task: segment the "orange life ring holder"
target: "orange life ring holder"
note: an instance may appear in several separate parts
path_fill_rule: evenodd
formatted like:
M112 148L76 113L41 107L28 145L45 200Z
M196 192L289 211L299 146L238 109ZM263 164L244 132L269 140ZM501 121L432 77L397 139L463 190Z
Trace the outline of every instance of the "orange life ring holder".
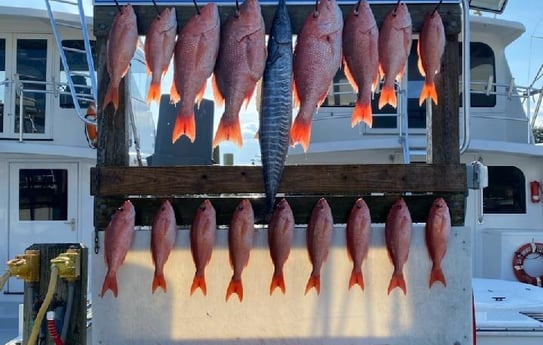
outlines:
M531 254L538 254L543 256L543 243L535 242L530 242L532 243L527 243L518 248L514 253L512 264L514 273L516 277L519 281L537 286L542 287L543 276L535 277L528 275L524 269L524 262L527 257Z

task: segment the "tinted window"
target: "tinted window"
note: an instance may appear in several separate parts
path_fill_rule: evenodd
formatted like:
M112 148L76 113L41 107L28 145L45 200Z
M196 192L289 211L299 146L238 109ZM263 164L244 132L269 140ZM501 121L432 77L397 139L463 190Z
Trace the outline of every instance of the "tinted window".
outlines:
M79 103L82 108L87 108L89 103L87 99L91 99L91 82L88 76L89 69L86 58L86 53L80 52L85 50L84 42L81 40L64 40L62 43L64 47L69 48L65 52L66 59L70 70L77 95L80 98ZM73 102L68 85L66 85L67 79L62 62L60 62L60 82L61 82L59 102L61 108L74 108ZM91 41L91 45L93 57L93 61L97 61L95 50L95 41ZM69 49L76 49L81 51L74 51Z
M488 187L483 190L483 209L484 213L496 214L511 213L526 213L526 184L524 175L520 169L512 166L488 166Z
M68 174L67 170L61 169L21 169L19 172L19 219L23 221L28 221L67 220L67 180Z

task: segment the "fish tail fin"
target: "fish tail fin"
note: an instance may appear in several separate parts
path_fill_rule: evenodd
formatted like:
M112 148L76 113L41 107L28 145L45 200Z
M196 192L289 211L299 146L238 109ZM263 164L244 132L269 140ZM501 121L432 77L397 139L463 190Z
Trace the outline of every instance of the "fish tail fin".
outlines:
M175 82L173 82L171 87L170 90L170 103L175 104L179 102L181 98L176 86L175 87Z
M118 287L116 275L116 272L110 271L108 271L104 280L102 289L101 294L102 298L104 297L105 293L109 290L111 290L115 298L116 297L118 296Z
M399 287L401 288L405 295L407 294L406 281L405 283L404 277L402 273L398 274L393 274L390 281L387 292L387 294L391 294L390 293L394 288Z
M350 277L349 284L349 289L351 289L354 285L358 284L361 288L363 291L365 287L363 275L361 271L355 271L353 270Z
M291 129L291 140L294 144L298 143L302 145L304 152L307 152L309 146L311 133L311 120L308 120L299 115L298 115L295 120Z
M192 144L195 139L196 132L195 125L195 119L194 112L189 112L191 113L185 114L179 112L177 115L176 120L172 134L172 144L176 142L181 136L186 135L190 140Z
M155 274L152 285L152 293L154 293L158 287L161 287L165 293L166 291L167 293L167 286L164 275L160 273L156 273L158 274Z
M237 116L229 116L225 113L221 118L215 137L213 141L213 148L223 141L230 141L237 145L240 149L243 145L243 142L239 120Z
M239 300L242 301L243 299L243 288L242 281L239 279L232 279L229 284L226 294L226 301L228 301L229 297L234 293L238 295Z
M272 295L272 294L275 289L275 288L279 287L282 293L285 294L286 290L283 272L276 274L273 275L272 280L270 286L270 295Z
M149 104L154 101L159 102L160 102L161 93L160 84L161 83L154 83L152 82L149 87L148 93L147 96L147 104Z
M433 283L438 281L442 282L445 287L446 287L446 281L445 277L441 268L432 268L430 278L429 287L431 288L433 284Z
M419 99L419 106L423 104L424 102L428 97L432 99L432 100L437 106L438 102L437 93L435 85L433 82L425 82L420 94Z
M207 287L206 283L205 276L195 276L192 283L191 288L190 295L192 295L199 287L204 295L204 297L207 293Z
M224 95L222 93L218 85L218 82L214 73L212 79L212 84L213 90L214 100L217 106L221 107L224 105L225 101Z
M371 103L366 103L356 102L356 104L352 114L351 125L353 127L355 127L359 122L363 122L367 124L370 128L372 127L373 119L372 114Z
M320 276L318 275L311 275L306 285L305 294L304 292L305 296L309 291L310 289L314 287L316 290L318 296L320 293Z
M379 100L378 108L381 109L387 104L389 104L396 109L397 105L397 100L395 91L393 86L391 86L383 85L380 95Z
M117 110L119 102L119 87L114 85L109 85L104 98L103 105L102 109L104 109L110 104L108 103L113 103L113 104L115 111Z

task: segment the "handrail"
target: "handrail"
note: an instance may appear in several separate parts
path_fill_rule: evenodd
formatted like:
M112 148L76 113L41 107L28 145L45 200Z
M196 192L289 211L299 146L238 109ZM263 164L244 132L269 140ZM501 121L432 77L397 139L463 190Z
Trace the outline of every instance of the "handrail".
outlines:
M470 92L469 88L471 83L470 82L470 32L469 9L469 0L463 0L461 4L462 8L462 19L463 23L462 28L462 61L461 65L463 82L462 102L463 122L463 127L464 133L462 142L460 145L459 151L460 155L467 151L469 147L471 139L470 124L470 109L471 107Z

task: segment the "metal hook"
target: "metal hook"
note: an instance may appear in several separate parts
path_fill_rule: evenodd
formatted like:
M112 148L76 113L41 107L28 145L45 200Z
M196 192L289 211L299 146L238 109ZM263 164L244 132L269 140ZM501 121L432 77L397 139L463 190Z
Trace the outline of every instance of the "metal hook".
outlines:
M152 0L152 2L157 13L157 16L160 17L160 12L155 0Z
M197 0L193 0L194 5L196 10L197 15L200 15L200 10L197 3Z
M114 2L116 5L118 11L120 12L122 11L122 7L120 5L117 0L114 0Z
M434 15L439 8L443 1L444 0L440 0L438 4L436 6L432 12L432 15Z
M357 15L359 14L359 7L361 3L361 0L358 0L357 4L354 11L354 14Z
M319 14L318 9L319 0L315 0L315 7L313 16L316 17L318 17Z
M394 8L393 13L396 14L396 12L400 4L401 0L398 0Z

